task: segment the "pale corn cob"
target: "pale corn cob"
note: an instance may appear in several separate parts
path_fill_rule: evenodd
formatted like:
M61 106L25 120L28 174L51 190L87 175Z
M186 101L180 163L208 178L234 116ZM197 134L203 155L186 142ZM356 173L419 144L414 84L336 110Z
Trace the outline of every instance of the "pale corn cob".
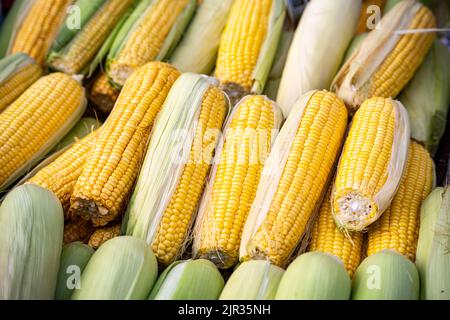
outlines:
M102 128L97 141L87 158L85 166L75 186L71 199L71 215L75 214L91 220L95 226L102 226L115 219L123 210L139 170L143 157L148 137L155 118L164 102L171 87L179 75L178 71L165 63L153 62L142 67L131 76L124 87L111 113Z
M338 167L332 195L332 211L338 227L352 231L361 231L377 220L389 206L396 192L402 177L406 163L410 134L408 114L400 102L387 98L373 98L364 102L355 114L341 157Z
M279 266L285 266L293 252L307 232L323 197L342 144L347 124L347 113L344 103L333 93L322 91L311 91L304 95L298 100L275 142L271 153L266 163L249 216L245 224L240 249L240 260L257 259L268 260Z
M103 227L98 229L93 232L89 239L88 244L90 247L96 250L97 249L104 243L107 241L120 235L121 228L121 224L119 223L114 223L114 224Z
M420 208L422 203L431 191L433 184L434 170L433 161L425 148L415 142L411 142L408 154L408 160L402 181L389 209L369 228L368 237L367 255L371 255L379 251L386 249L392 249L405 256L414 262L419 232L420 214Z
M263 96L247 96L235 107L235 111L226 128L224 140L217 150L219 157L213 168L212 176L201 203L194 233L193 256L208 259L221 268L227 268L232 266L238 261L239 245L244 224L254 197L265 159L270 151L272 143L281 124L282 118L281 112L274 102Z
M113 87L110 82L106 74L102 73L97 77L92 86L90 93L90 100L97 106L99 110L105 113L110 113L119 95L120 90Z

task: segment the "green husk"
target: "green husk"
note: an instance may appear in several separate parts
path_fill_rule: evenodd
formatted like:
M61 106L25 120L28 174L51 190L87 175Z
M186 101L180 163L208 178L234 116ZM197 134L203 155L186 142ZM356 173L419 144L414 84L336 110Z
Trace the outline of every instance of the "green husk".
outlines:
M82 274L81 279L81 289L75 289L71 299L76 300L125 300L146 299L148 296L157 276L157 264L155 256L149 247L144 241L137 238L126 236L120 236L107 241L93 254Z
M29 3L29 0L15 0L14 3L0 28L0 35L1 33L0 42L0 59L6 56L9 49L10 44L15 31L15 27L19 20L23 14L26 7Z
M55 147L50 153L56 152L61 150L80 140L100 127L103 124L99 120L89 117L82 117L77 123L64 137Z
M408 111L411 127L411 137L423 144L433 155L437 150L441 138L445 131L447 119L448 108L450 104L450 53L446 47L437 39L422 64L412 79L400 95L399 99Z
M233 0L204 0L198 9L190 25L181 41L169 59L172 65L182 72L192 72L202 74L211 74L214 67L221 36L226 23L227 19Z
M280 300L349 300L351 291L351 280L342 262L335 256L325 253L324 252L309 252L301 255L292 262L287 269L282 278L277 291L275 299Z
M354 37L352 40L352 41L347 49L346 53L341 66L342 67L345 63L351 56L363 41L367 36L368 34L368 32L363 32L365 33L360 33L354 36Z
M242 263L233 273L227 282L220 296L219 300L274 300L277 289L284 272L284 270L274 265L267 261L259 260L251 260Z
M55 295L55 300L69 300L74 290L80 283L79 281L82 273L89 260L94 252L92 248L81 242L74 242L64 246L62 250L60 266L58 274L58 278Z
M421 299L428 300L450 300L450 196L450 187L443 188L439 187L434 190L423 203L421 210L421 218L418 245L416 255L416 265L419 271L421 282Z
M4 58L0 60L0 85L11 77L19 71L26 66L37 63L30 57L24 53L15 53Z
M419 296L420 281L417 269L413 263L405 257L398 253L392 250L383 250L368 257L362 262L356 271L353 281L352 300L417 300Z
M215 265L208 260L201 259L197 260L178 261L169 266L161 275L155 285L150 295L149 299L154 300L217 300L224 286L224 281L222 276Z
M9 299L53 299L55 291L62 247L64 218L62 205L53 193L36 185L24 185L16 188L7 195L0 208L0 300Z

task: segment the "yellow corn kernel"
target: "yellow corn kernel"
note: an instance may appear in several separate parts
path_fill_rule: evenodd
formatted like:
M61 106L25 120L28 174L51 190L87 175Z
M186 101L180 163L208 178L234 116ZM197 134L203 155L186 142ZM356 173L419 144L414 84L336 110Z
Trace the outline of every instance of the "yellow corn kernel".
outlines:
M176 69L167 64L159 62L152 62L140 68L128 79L111 113L102 128L96 143L87 159L81 175L76 184L71 199L71 215L76 214L92 221L95 226L102 226L113 220L123 211L130 192L138 173L143 157L147 141L154 121L179 73Z
M97 77L92 86L90 93L90 100L97 106L99 110L107 114L109 114L114 106L115 103L119 95L120 91L112 86L110 82L108 77L103 73Z
M98 229L93 232L89 239L88 244L88 245L94 249L98 249L101 245L107 241L120 235L121 228L121 224L119 223L114 223L114 224L103 227Z
M63 239L63 244L68 244L76 241L80 241L84 243L87 243L90 237L94 231L94 227L92 226L91 222L82 219L78 217L76 217L69 221L65 222L64 228Z
M408 160L402 181L389 209L369 228L368 239L367 255L371 255L379 251L386 249L394 249L414 262L419 232L420 212L421 204L431 191L433 186L434 168L433 161L424 147L415 142L411 142L408 155Z

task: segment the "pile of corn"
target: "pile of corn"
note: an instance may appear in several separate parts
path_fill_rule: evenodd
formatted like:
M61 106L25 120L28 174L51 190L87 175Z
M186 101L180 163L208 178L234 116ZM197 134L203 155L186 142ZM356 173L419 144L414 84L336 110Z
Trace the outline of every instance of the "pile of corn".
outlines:
M299 11L287 0L16 0L0 29L0 247L0 299L290 299L450 299L450 187L437 186L433 156L442 145L450 99L450 53L440 40L446 22L432 10L444 6L428 1L309 0L298 23L294 18Z

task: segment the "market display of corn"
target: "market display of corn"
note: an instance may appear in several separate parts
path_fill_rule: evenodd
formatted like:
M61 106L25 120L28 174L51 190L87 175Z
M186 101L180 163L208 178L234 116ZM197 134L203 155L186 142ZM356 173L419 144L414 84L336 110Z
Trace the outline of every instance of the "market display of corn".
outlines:
M25 0L10 1L0 18L0 300L440 300L450 300L450 125L450 1L388 0Z

